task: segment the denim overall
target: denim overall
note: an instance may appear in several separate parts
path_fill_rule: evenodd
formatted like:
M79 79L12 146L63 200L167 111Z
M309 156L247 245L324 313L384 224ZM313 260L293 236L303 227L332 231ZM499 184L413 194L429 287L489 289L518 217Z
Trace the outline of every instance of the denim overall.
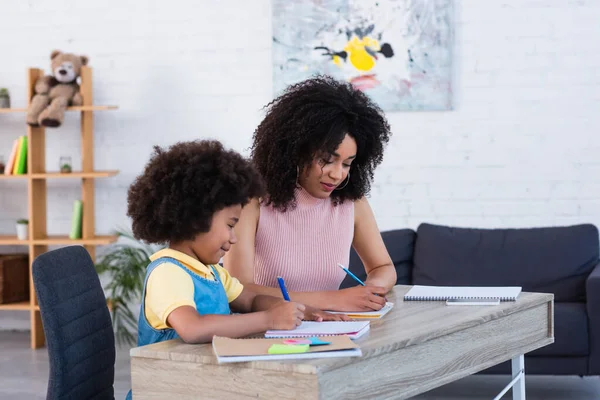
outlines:
M159 329L153 328L148 322L145 316L145 298L147 281L150 274L153 270L161 264L167 262L177 265L190 275L193 281L194 287L194 300L197 310L200 315L213 314L222 314L226 315L230 314L230 310L227 295L220 279L219 275L214 266L210 266L216 280L207 279L200 276L186 267L174 258L166 257L162 257L151 262L147 268L138 323L138 346L142 346L163 341L179 338L175 330L171 328ZM131 399L131 389L126 398L127 400Z

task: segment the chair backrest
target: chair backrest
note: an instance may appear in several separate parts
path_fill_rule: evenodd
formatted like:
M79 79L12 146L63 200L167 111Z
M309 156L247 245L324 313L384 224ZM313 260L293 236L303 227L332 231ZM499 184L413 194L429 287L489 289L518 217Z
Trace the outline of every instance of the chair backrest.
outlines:
M38 299L49 356L50 372L48 384L47 399L114 399L114 386L115 342L111 319L99 278L89 253L82 246L71 246L44 253L34 260L32 270L34 284Z

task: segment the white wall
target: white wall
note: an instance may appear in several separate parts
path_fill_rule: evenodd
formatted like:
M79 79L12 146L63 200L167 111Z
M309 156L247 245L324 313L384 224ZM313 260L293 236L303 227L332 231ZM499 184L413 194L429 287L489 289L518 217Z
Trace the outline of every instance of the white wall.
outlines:
M454 93L455 110L447 112L388 113L395 134L377 175L371 199L381 230L417 226L421 221L467 226L494 227L570 224L582 222L600 223L600 112L600 54L597 43L600 32L600 2L595 0L455 0ZM96 104L117 104L120 110L96 113L95 169L120 169L118 177L97 181L96 216L97 232L106 233L118 226L129 226L125 216L127 187L142 169L154 144L167 145L179 140L215 137L245 154L262 108L272 97L270 50L271 40L270 0L136 2L132 0L76 1L0 0L0 87L9 87L14 107L24 105L26 67L48 68L52 48L89 55L94 72L94 96ZM76 180L49 181L48 230L52 234L69 232L72 202L80 193ZM60 155L72 155L76 169L80 163L78 116L70 113L63 128L47 131L47 169L56 169ZM25 182L0 180L0 233L14 233L14 219L27 213ZM25 132L24 115L0 115L0 151L7 159L13 139Z
M395 134L378 173L371 200L381 229L416 226L423 221L469 226L521 226L600 222L599 146L600 106L600 53L594 41L600 34L600 1L529 0L493 1L455 0L454 88L455 110L447 112L388 113ZM261 118L261 107L271 99L270 28L270 0L150 2L143 6L133 1L112 0L89 2L64 0L19 2L0 0L3 22L0 37L0 85L9 87L15 107L25 104L25 69L29 66L48 68L50 51L55 48L89 55L94 72L96 104L118 104L118 111L96 113L96 169L120 169L118 177L97 181L97 230L103 234L118 226L126 226L126 188L145 163L154 144L165 145L181 140L215 136L239 151L247 152L253 130ZM75 180L50 181L48 232L61 234L69 230L72 201L80 192ZM80 159L77 114L70 113L63 129L48 131L47 169L55 169L60 155L71 155L76 167ZM0 182L0 233L13 233L13 219L26 213L25 182ZM0 115L0 154L7 154L13 139L24 132L23 115Z

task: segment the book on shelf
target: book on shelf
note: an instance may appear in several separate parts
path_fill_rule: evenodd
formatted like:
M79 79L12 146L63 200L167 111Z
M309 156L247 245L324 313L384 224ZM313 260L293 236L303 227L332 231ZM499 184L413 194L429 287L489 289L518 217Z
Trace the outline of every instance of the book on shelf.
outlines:
M12 175L12 173L15 163L15 161L17 154L19 146L19 138L18 138L13 141L13 143L12 150L5 166L4 174L7 175Z
M23 135L18 138L18 143L16 152L12 167L10 173L10 174L15 175L22 175L27 173L27 136Z
M16 174L21 175L26 174L27 172L27 165L28 143L28 139L26 135L25 134L22 138L21 146L19 148L19 155Z
M69 236L70 239L82 239L82 211L83 205L81 200L75 200L73 207L73 211L71 225L71 230Z

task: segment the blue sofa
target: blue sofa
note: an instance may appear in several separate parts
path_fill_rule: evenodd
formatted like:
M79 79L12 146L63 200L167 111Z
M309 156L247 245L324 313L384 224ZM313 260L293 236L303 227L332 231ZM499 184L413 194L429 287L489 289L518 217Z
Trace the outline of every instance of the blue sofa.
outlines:
M382 232L383 238L397 271L397 284L492 286L522 286L524 291L553 293L555 297L555 343L527 354L525 360L527 374L596 376L600 374L600 299L599 236L597 227L590 224L555 227L504 229L484 229L462 228L423 223L415 230L405 229ZM362 279L366 277L362 262L352 249L350 257L350 270ZM510 373L510 363L504 363L481 372L486 373ZM356 285L353 280L346 278L340 288Z

